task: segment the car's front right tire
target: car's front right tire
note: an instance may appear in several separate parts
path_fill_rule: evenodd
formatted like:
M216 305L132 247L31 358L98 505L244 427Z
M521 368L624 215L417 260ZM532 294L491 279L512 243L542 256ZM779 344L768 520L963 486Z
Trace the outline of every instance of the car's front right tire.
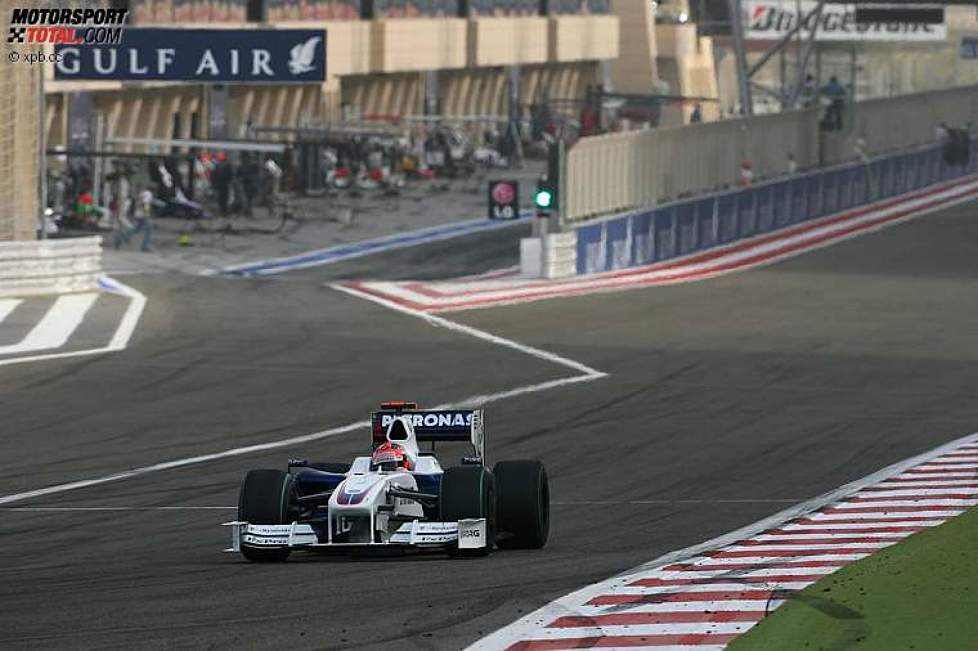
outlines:
M289 524L293 521L296 493L294 479L291 474L275 469L260 469L247 472L239 494L238 520L254 524ZM283 561L289 556L290 550L286 548L263 548L242 544L241 553L248 560L258 562L270 562Z
M539 549L545 545L549 536L550 516L550 499L548 478L544 464L535 460L518 460L514 461L499 461L494 467L493 472L497 494L497 522L498 532L497 545L504 549Z

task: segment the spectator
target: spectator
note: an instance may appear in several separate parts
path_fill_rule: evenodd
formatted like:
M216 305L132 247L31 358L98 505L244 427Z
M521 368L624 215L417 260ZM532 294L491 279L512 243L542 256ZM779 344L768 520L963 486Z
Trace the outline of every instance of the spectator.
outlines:
M942 145L946 144L950 138L950 131L947 124L944 122L940 122L935 128L934 134L935 134L935 143Z
M798 165L793 152L789 152L787 158L787 172L789 175L793 175L797 173L798 169Z
M217 165L213 174L213 183L220 211L222 216L226 217L229 211L230 205L230 195L233 178L233 172L231 164L227 156L224 152L220 152L216 155Z
M805 107L810 107L814 105L816 100L816 83L814 77L809 73L806 77L802 87L801 93L802 105Z
M243 211L246 217L252 217L252 209L256 195L258 194L261 180L261 170L255 155L250 152L243 152L242 157L242 161L239 169L240 183L242 195L241 199Z
M593 136L598 134L598 123L599 121L597 112L590 106L586 106L582 108L580 116L580 133L581 137Z
M843 114L845 106L845 98L847 94L846 90L839 82L836 76L832 76L829 81L822 89L822 93L828 98L830 103L826 113L825 122L825 128L828 130L841 130L843 125Z
M865 164L870 163L870 158L866 149L866 143L864 139L860 137L856 141L854 145L854 151L856 155L856 160Z
M690 117L690 124L701 123L703 118L702 117L702 108L700 103L696 103Z
M741 162L740 175L738 183L741 187L748 187L752 185L754 174L751 161L746 159Z
M141 231L143 235L141 246L141 252L151 252L153 226L151 220L152 216L153 194L147 186L140 194L135 205L133 215L136 224L128 230L121 222L115 234L114 241L115 248L119 249L123 243L128 244L132 237Z

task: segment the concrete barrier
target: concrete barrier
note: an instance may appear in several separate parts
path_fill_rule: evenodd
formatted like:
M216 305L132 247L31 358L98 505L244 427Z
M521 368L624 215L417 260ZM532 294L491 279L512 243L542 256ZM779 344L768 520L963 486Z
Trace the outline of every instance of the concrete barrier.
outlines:
M101 236L51 240L0 242L0 296L20 296L85 291L95 289L101 272Z
M577 243L576 233L570 232L569 233L551 234L543 236L542 259L542 276L546 278L559 278L574 275L576 271L576 265L577 255L576 251Z

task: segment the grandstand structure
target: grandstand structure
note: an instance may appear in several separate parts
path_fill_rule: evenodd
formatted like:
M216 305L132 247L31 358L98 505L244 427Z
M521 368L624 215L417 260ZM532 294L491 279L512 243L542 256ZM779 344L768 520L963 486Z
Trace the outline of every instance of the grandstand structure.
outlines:
M40 83L41 66L3 60L0 76L0 135L0 241L18 239L32 239L35 235L39 211L39 191ZM15 3L11 0L0 0L0 14L8 17ZM17 7L30 3L17 0Z
M242 137L248 126L293 127L352 119L396 119L427 113L446 115L507 115L512 79L518 79L520 101L527 103L545 98L584 99L589 86L602 82L609 73L603 64L619 57L619 20L608 0L129 0L133 25L174 27L323 28L327 31L327 78L323 84L231 85L216 89L196 84L51 81L47 84L50 113L49 145L66 146L70 141L70 106L80 90L90 95L93 113L103 115L106 138L207 138L215 98L219 98L227 115L224 137Z

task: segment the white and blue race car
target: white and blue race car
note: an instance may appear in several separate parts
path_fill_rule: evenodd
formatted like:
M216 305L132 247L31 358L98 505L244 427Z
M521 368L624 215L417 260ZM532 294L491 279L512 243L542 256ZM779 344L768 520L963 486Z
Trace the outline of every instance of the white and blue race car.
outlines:
M304 459L290 459L287 470L261 469L248 472L241 488L237 521L224 523L232 529L232 545L225 551L239 552L250 561L282 561L294 550L322 552L391 549L434 549L456 554L483 554L494 548L543 548L549 533L549 486L544 464L536 460L500 461L490 471L485 464L484 419L483 410L419 410L414 402L384 402L371 420L373 455L355 458L351 464L314 463ZM469 441L473 454L462 458L460 465L443 469L433 454L436 442ZM419 443L431 443L430 452L421 451Z

